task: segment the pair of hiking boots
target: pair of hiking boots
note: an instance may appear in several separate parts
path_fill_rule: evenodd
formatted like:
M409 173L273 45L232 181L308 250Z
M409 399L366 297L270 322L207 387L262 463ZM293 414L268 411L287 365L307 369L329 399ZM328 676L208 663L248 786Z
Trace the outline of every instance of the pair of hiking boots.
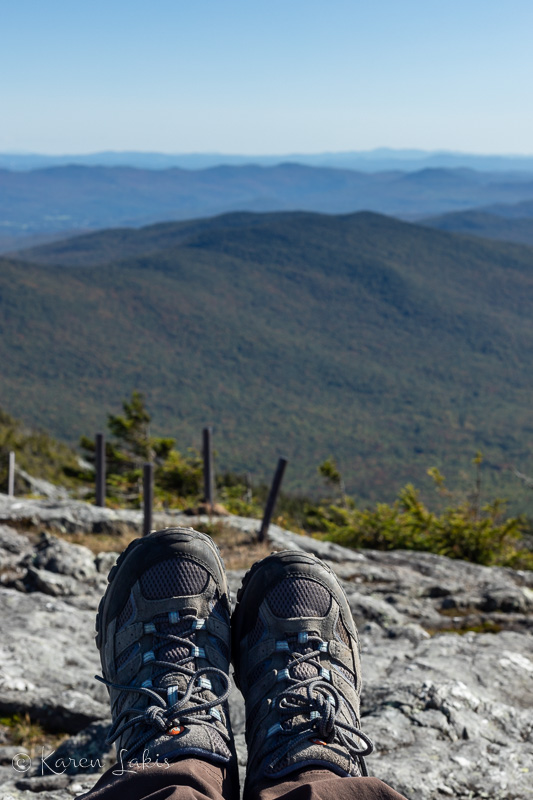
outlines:
M211 537L188 528L168 528L132 542L113 566L97 618L97 644L102 659L103 681L109 689L113 722L108 741L115 742L120 762L171 761L187 756L236 769L236 757L228 710L230 657L246 704L247 782L250 786L309 767L328 769L341 776L367 775L364 757L372 751L372 743L359 729L359 701L361 677L357 631L343 590L331 570L315 557L303 552L282 551L257 562L244 577L232 618L223 562Z

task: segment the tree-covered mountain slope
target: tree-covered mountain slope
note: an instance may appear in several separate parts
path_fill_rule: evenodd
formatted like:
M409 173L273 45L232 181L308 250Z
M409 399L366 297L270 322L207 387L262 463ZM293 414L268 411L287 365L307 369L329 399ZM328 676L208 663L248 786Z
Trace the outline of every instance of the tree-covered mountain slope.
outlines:
M436 464L453 482L465 484L462 476L478 448L486 457L485 481L526 509L531 497L513 476L512 467L532 473L533 424L531 414L533 335L530 319L533 294L533 249L457 236L368 213L334 217L307 213L235 214L198 222L160 225L137 231L107 231L34 251L44 264L4 258L0 262L0 360L2 367L0 405L23 419L41 424L68 441L105 426L106 417L134 387L144 392L157 432L176 436L179 449L199 443L200 429L206 423L214 424L218 465L269 477L279 453L288 455L287 486L311 488L317 483L316 465L331 454L336 457L349 490L363 499L391 499L408 479L423 486L426 469Z
M533 246L533 217L522 217L501 216L482 210L473 210L447 214L435 217L431 217L420 221L422 224L441 230L484 238L517 243Z

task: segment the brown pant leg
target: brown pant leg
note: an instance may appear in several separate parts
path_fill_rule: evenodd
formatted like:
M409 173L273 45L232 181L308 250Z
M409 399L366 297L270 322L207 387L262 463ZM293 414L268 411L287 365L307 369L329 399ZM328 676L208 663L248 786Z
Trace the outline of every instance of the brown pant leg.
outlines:
M283 781L270 781L262 784L254 790L245 792L244 800L399 800L407 800L379 779L372 777L341 777L329 770L309 769L288 775Z
M238 778L235 772L200 759L189 758L171 762L158 762L131 767L127 764L111 767L99 780L90 792L81 796L76 800L239 800Z

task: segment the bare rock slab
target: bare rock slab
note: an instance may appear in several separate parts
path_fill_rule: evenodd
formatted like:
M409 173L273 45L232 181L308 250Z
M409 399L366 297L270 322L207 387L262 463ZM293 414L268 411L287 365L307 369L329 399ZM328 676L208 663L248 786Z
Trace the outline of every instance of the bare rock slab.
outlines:
M426 553L355 551L272 527L269 536L272 549L296 549L314 553L331 564L345 590L360 631L363 671L362 726L375 742L375 754L368 759L369 770L412 800L434 800L447 797L467 800L532 800L533 770L533 573L466 564ZM101 670L93 637L95 610L115 554L94 556L88 551L51 536L43 537L37 546L14 529L0 526L0 561L8 570L22 570L26 577L0 589L2 636L0 640L0 713L27 712L46 726L73 734L60 753L75 760L82 752L106 753L105 734L109 717L106 688L92 678ZM114 512L65 501L3 501L0 495L0 516L9 524L33 514L33 526L47 522L73 530L93 530L138 522ZM19 800L59 800L88 789L96 774L62 775L62 787L36 781L37 775L14 776L6 749L0 769L6 796ZM234 688L229 701L242 776L246 765L244 706L240 693ZM258 521L230 517L230 524L252 533L258 528ZM155 523L195 525L198 520L169 515ZM244 571L228 572L228 581L234 598ZM463 632L471 628L482 631L490 627L493 633Z
M7 715L14 713L26 713L49 729L75 733L95 720L109 716L106 688L94 680L93 676L100 671L99 659L94 643L94 612L77 609L59 599L52 599L39 592L28 594L0 587L0 607L2 611L2 635L0 641L0 713Z

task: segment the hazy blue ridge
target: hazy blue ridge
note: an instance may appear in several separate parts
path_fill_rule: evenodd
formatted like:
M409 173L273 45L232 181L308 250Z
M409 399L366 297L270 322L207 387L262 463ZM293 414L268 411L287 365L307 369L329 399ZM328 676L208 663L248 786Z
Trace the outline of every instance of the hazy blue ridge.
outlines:
M23 172L0 170L0 246L4 251L18 249L14 240L46 235L50 236L113 227L139 227L156 222L202 218L235 211L309 211L332 214L342 214L368 210L409 219L425 217L495 205L533 204L533 175L478 172L472 169L425 168L414 172L392 170L377 173L287 163L276 166L244 165L240 166L224 165L198 170L177 168L150 170L126 166L108 167L69 165Z
M316 166L355 169L363 171L402 170L414 171L427 167L461 168L466 167L483 171L513 172L520 171L533 172L533 156L481 155L457 152L439 151L434 152L412 149L379 148L368 151L327 152L311 154L288 153L283 155L248 155L213 153L199 153L175 154L133 151L105 151L91 154L47 155L32 153L0 153L0 168L21 171L74 164L89 166L128 166L146 169L165 169L176 167L195 170L222 165L244 165L255 164L265 166L273 166L288 162L294 162L310 166Z

